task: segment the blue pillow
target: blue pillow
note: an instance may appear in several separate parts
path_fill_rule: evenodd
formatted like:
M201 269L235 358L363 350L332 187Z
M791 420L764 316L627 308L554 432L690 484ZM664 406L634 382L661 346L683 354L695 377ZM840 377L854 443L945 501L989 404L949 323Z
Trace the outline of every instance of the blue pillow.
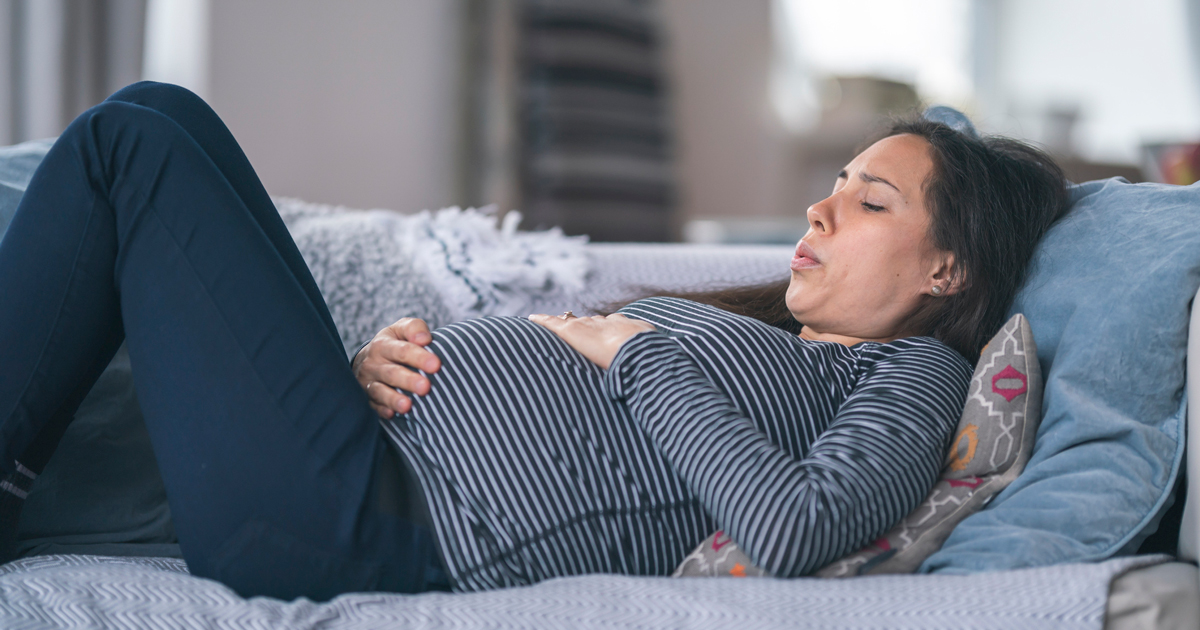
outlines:
M18 204L33 174L53 143L53 139L45 139L0 148L0 240L2 240Z
M1029 278L1012 307L1030 320L1046 380L1042 421L1032 456L1022 475L985 509L964 520L920 571L962 573L1098 560L1133 551L1153 530L1170 502L1183 457L1185 421L1185 365L1190 303L1200 284L1200 184L1187 187L1130 183L1114 178L1073 186L1071 209L1038 246Z

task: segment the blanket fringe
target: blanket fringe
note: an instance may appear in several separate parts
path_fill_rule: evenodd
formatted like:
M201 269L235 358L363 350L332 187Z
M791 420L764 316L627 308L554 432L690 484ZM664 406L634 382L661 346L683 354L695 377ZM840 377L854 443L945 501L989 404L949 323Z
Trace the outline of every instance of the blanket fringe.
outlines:
M589 268L585 236L566 237L559 228L535 232L517 230L523 215L514 210L499 217L495 206L462 209L458 206L406 215L388 210L355 211L348 208L282 198L273 198L281 216L293 234L304 233L301 250L310 266L323 265L331 269L312 269L326 295L335 288L370 282L358 277L348 277L347 266L337 266L339 251L317 251L345 246L346 239L337 238L339 231L368 229L379 235L387 235L397 247L377 254L411 264L432 291L441 297L441 304L428 304L428 312L447 310L449 322L493 314L508 314L526 311L533 295L570 298L583 289ZM422 304L379 304L375 307L421 316ZM358 328L353 322L337 322L339 327ZM314 230L328 233L324 238L313 234ZM400 268L395 264L377 268Z

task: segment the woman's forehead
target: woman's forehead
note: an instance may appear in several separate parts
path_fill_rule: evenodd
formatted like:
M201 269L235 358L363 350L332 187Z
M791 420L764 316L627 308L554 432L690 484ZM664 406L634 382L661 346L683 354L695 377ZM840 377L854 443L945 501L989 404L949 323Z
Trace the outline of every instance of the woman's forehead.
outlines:
M852 177L863 178L867 181L882 179L896 188L910 201L914 201L919 195L933 168L933 162L930 151L930 145L924 138L911 134L900 134L881 139L859 154L850 164L847 169Z

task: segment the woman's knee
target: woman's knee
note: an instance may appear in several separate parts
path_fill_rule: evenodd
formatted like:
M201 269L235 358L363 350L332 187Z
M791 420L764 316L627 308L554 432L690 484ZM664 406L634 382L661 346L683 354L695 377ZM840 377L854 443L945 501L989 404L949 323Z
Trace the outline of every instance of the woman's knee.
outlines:
M107 100L90 108L76 118L64 132L64 136L74 133L82 133L92 137L119 138L121 134L132 132L142 140L155 140L171 142L185 134L171 118L154 109L133 102ZM144 130L145 134L137 133Z
M131 84L119 90L108 97L107 101L127 102L141 105L161 111L165 109L175 109L183 107L194 107L200 105L208 106L199 96L186 88L174 84L151 81L140 81Z
M169 154L179 150L191 150L195 141L170 118L153 109L128 102L105 101L87 110L73 121L61 135L50 152L69 150L78 155L80 163L100 174L105 174L102 180L112 180L112 174L119 171L126 172L132 168L150 168L156 164L163 164Z

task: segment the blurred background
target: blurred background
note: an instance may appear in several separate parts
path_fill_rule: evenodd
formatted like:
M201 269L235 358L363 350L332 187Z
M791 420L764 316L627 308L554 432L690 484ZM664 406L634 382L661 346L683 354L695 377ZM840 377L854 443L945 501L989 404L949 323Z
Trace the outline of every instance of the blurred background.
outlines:
M519 208L529 229L554 225L604 241L794 242L805 231L804 208L828 194L836 174L883 119L934 104L949 104L970 114L981 131L1018 136L1053 151L1076 182L1109 176L1190 184L1200 173L1200 0L167 0L0 0L0 145L57 135L74 116L127 83L143 78L179 83L206 97L238 137L271 194L354 207L414 211L451 205Z

